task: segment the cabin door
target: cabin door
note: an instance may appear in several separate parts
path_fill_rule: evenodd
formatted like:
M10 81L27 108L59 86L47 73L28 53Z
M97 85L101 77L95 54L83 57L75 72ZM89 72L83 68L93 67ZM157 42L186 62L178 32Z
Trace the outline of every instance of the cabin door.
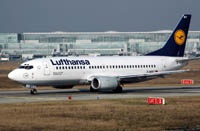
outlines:
M43 62L44 74L46 76L50 75L50 70L48 62Z

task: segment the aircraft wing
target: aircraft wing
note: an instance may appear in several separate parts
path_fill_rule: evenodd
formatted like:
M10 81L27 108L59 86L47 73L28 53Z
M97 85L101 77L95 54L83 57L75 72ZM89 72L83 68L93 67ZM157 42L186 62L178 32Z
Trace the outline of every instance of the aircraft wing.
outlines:
M190 71L188 70L176 70L172 71L166 71L158 72L138 74L134 75L135 74L131 75L116 76L112 76L96 75L91 76L86 80L89 81L93 81L91 80L95 77L112 77L117 78L118 81L123 81L138 82L143 81L145 80L154 78L159 77L164 77L162 76L176 73L180 73Z
M175 70L173 71L166 71L158 72L148 73L133 75L129 75L121 76L117 77L121 80L119 81L129 80L127 79L132 79L138 81L140 81L153 78L158 77L164 77L162 76L176 73L180 73L185 72L190 70Z

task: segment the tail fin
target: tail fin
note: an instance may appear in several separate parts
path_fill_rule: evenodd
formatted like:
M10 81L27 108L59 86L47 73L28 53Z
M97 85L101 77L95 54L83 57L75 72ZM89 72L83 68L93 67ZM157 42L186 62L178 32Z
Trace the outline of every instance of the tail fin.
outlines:
M184 55L185 48L187 37L188 32L191 18L191 16L192 15L188 14L183 15L183 16L173 32L166 43L162 48L145 55L152 56L166 56L183 57Z

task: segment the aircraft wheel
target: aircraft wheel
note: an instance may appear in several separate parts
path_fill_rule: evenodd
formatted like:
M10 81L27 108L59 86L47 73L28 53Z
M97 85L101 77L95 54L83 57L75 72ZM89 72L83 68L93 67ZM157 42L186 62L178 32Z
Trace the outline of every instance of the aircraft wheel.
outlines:
M37 94L37 90L35 89L31 89L30 92L30 94L34 95Z
M123 88L120 86L119 86L114 90L113 91L113 92L118 93L122 93L123 92Z

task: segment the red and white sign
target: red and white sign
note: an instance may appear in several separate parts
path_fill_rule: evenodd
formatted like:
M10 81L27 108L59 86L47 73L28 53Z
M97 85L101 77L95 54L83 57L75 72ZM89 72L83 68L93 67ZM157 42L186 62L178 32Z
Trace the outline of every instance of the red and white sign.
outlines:
M71 100L72 98L72 96L68 96L68 99Z
M165 98L153 97L149 97L148 100L148 104L165 104Z
M194 84L194 81L190 79L183 79L182 81L181 79L181 84Z

